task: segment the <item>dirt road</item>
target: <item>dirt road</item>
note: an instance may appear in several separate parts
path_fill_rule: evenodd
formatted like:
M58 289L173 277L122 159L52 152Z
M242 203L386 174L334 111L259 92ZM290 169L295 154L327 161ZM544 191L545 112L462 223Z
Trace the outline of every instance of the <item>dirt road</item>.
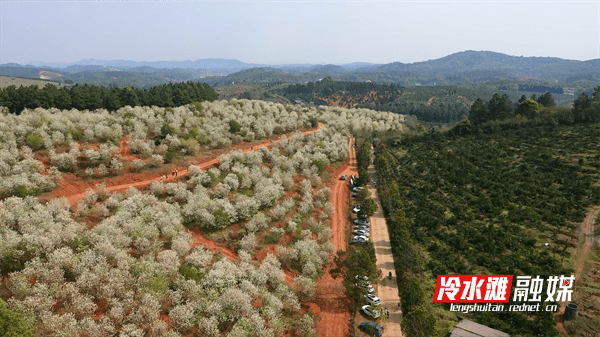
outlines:
M348 311L349 300L346 298L345 291L343 284L343 277L332 278L329 271L333 266L330 264L326 269L325 274L317 280L317 290L315 304L320 308L319 317L319 322L317 326L317 336L322 337L342 337L349 336L349 323L350 315ZM334 213L329 222L332 232L332 240L337 250L345 250L348 243L346 236L346 230L348 223L347 217L349 190L347 185L349 180L339 180L341 175L345 174L349 177L353 174L357 175L355 157L352 145L354 139L349 139L348 143L349 149L349 165L338 170L334 186L331 187L332 193L330 199L335 208Z
M375 169L372 163L369 168L370 182L367 187L372 197L378 205L378 209L371 218L371 239L375 247L377 263L377 268L382 269L382 280L377 289L377 295L380 299L382 303L382 307L388 309L390 313L390 317L384 322L384 331L386 336L403 336L401 329L402 314L399 306L400 300L398 290L396 275L388 230L376 189L373 185L375 178ZM391 271L393 276L391 280L387 277Z
M576 250L575 255L575 284L574 289L577 285L577 282L580 278L586 262L589 258L591 249L594 241L594 235L588 235L593 233L595 220L600 211L599 207L591 210L581 224L579 229L578 242L585 241L583 245ZM565 302L561 302L559 310L555 315L555 319L557 322L557 329L564 335L568 335L568 333L564 327L562 317L565 311L566 305L569 303Z
M142 189L149 185L154 181L160 181L160 177L165 171L168 172L168 177L164 182L174 182L187 175L187 170L189 166L178 167L172 166L164 168L163 173L159 172L150 173L150 172L133 173L105 179L99 179L92 182L79 180L74 174L64 174L62 181L59 182L59 187L52 191L43 194L39 196L39 200L50 200L54 198L66 197L72 207L76 206L77 202L85 197L87 188L94 188L95 184L104 183L111 192L125 191L131 187ZM132 156L126 144L128 138L126 135L121 141L119 151L119 155L124 159L130 160L138 158ZM241 150L245 153L249 151L257 150L262 146L270 147L273 142L281 138L277 135L274 139L249 145ZM205 170L219 164L218 159L214 158L195 164ZM320 122L316 129L304 130L303 134L316 131L325 125ZM169 173L176 169L180 172L176 178ZM289 138L291 135L285 135Z

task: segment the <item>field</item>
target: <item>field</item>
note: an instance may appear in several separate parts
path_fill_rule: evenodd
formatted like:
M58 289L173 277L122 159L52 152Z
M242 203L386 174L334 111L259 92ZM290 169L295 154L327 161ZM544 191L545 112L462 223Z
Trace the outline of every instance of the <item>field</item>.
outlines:
M127 107L111 112L102 109L94 111L46 109L25 110L18 116L4 112L0 127L0 269L1 277L0 296L12 311L20 312L27 328L20 335L61 336L272 336L345 335L350 327L342 278L331 277L332 260L337 250L346 248L345 216L349 197L346 183L337 179L342 172L355 172L348 166L349 128L370 132L403 131L403 116L362 109L305 108L266 102L235 99L174 108Z
M0 89L3 89L9 86L13 85L17 87L24 86L33 86L37 85L39 88L43 88L47 84L52 84L57 86L57 88L68 87L70 85L53 81L46 81L42 79L35 79L23 78L7 76L0 76Z

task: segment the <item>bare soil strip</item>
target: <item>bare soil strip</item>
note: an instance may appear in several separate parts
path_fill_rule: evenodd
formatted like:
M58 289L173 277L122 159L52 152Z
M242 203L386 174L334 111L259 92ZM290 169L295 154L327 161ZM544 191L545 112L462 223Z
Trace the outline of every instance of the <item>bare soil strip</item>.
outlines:
M332 278L329 271L333 266L331 264L326 267L325 274L317 280L317 290L315 303L318 307L319 322L317 325L317 336L322 337L340 337L349 336L349 323L350 315L348 311L348 300L345 294L345 289L343 285L343 278L340 276L335 279ZM349 180L339 180L340 175L345 174L349 177L353 174L357 174L356 164L352 144L353 140L349 138L349 165L342 170L338 170L334 186L331 187L332 191L331 200L335 208L334 213L329 222L332 232L332 241L336 247L336 250L345 250L347 246L346 227L348 222L347 215L349 192L347 184Z
M87 188L93 188L96 184L105 183L110 191L114 192L121 191L125 191L131 187L142 189L149 185L154 181L160 181L160 176L168 172L168 177L165 182L178 182L182 176L187 176L187 169L190 165L182 167L171 166L162 168L161 172L146 172L127 174L106 179L100 179L88 182L81 181L73 174L63 174L63 178L57 189L43 194L39 196L39 200L50 200L54 198L65 197L67 198L71 206L75 206L77 202L85 197L85 192ZM262 146L270 147L274 140L269 140L259 143L248 145L242 149L244 153L250 151L259 149ZM127 136L121 142L119 150L119 154L124 158L135 159L130 153L126 145ZM195 164L205 170L220 163L214 158ZM315 131L325 125L320 122L316 129L302 131L304 134ZM180 171L176 178L169 173L176 169ZM291 136L287 135L288 139Z
M580 225L578 238L578 242L585 241L583 245L577 248L575 255L575 288L584 268L586 262L589 258L590 252L593 245L594 239L593 235L588 235L594 233L594 222L600 211L597 207L590 211L584 220ZM559 310L555 315L555 319L557 322L556 328L563 334L569 336L563 324L563 316L567 303L566 301L562 301Z
M375 169L373 163L369 167L369 173L371 180L368 185L367 188L378 205L378 209L371 218L371 239L375 248L377 262L377 266L382 272L382 279L377 288L377 295L382 302L381 306L389 310L391 316L384 323L384 334L387 336L403 336L401 329L402 314L400 306L400 302L396 274L388 230L379 198L378 198L376 189L372 183L375 179ZM392 276L391 280L388 276L391 271Z

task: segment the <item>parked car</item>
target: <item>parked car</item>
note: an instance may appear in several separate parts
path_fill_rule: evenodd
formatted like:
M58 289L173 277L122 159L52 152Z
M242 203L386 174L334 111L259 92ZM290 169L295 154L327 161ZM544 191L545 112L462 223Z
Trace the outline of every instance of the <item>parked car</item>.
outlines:
M379 317L380 317L381 314L379 310L375 309L371 309L371 306L369 305L365 305L361 307L361 311L367 316L371 317L375 319Z
M359 280L364 282L368 282L369 280L370 279L366 276L362 275L355 275L355 280L359 281Z
M358 192L364 189L364 187L360 186L358 187L356 187L352 188L353 193L354 192Z
M372 304L379 305L381 304L381 300L375 295L371 294L364 295L364 297Z
M356 204L358 205L355 205L352 211L355 213L361 212L360 211L360 205Z
M371 234L367 232L371 232L370 231L369 228L356 228L356 227L352 230L354 231L361 230L359 231L364 231L368 233L369 234L359 234L353 233L356 235L363 235L367 237Z
M374 292L374 288L373 287L370 283L366 282L361 282L363 283L355 283L355 286L365 289L370 294L372 294Z
M363 213L359 213L361 214L358 214L358 219L361 219L366 220L368 217L368 215Z
M383 334L383 327L375 322L369 321L364 321L360 323L359 328L364 331L370 334L372 334L378 337L382 336Z
M357 229L353 231L353 234L363 236L369 236L370 234L371 233L367 230L361 229Z
M340 178L340 180L346 180L347 179L347 175L345 174L343 174Z
M352 221L356 224L360 225L364 225L368 226L370 225L370 221L369 221L365 219L355 219Z
M358 193L354 192L352 195L352 197L356 198L357 196L358 198Z
M369 241L368 237L364 236L355 236L351 241L351 243L364 243L369 242Z

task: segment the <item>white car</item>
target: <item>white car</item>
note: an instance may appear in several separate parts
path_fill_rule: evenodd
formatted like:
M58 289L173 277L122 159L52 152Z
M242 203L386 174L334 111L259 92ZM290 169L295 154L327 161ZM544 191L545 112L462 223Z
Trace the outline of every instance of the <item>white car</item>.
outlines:
M354 192L359 192L365 188L363 187L355 187L351 190Z
M351 243L364 243L369 242L369 238L364 236L355 236L351 241Z
M364 297L372 304L379 305L381 304L381 300L375 295L371 294L364 295Z
M375 291L374 290L373 286L369 283L362 282L364 283L355 283L355 286L360 287L366 290L367 290L368 293L371 294Z
M346 180L347 179L347 175L345 174L343 174L340 178L340 180Z
M355 275L355 280L359 281L359 280L364 282L368 282L369 280L370 279L366 276L362 275Z
M361 310L365 315L375 319L379 317L380 317L380 311L375 309L376 310L371 310L370 305L365 305L361 307Z
M355 206L352 211L355 213L361 212L360 211L360 205L355 205Z

